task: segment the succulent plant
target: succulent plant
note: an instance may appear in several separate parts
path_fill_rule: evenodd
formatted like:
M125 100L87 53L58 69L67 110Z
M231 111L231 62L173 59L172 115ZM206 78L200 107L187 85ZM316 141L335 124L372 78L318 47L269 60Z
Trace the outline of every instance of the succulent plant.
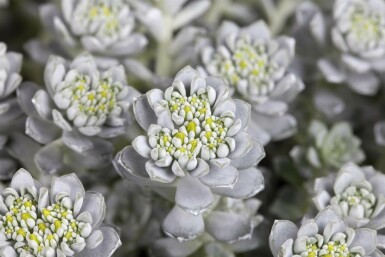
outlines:
M157 208L159 204L163 204L163 202L159 202L150 194L144 194L137 185L127 183L127 181L120 180L114 184L112 188L102 185L101 189L96 186L95 191L102 192L106 200L106 209L110 210L106 214L105 221L109 223L114 224L120 228L120 236L122 243L122 245L113 256L130 256L151 244L156 238L160 237L161 225L155 214L158 211Z
M292 222L285 220L277 220L274 224L269 238L270 248L274 257L293 256L293 257L306 256L353 256L357 257L372 256L384 256L377 248L377 234L375 230L364 228L360 228L355 230L348 226L338 214L332 208L328 207L318 213L315 218L306 221L299 228Z
M295 42L293 38L282 36L273 38L266 24L262 21L258 21L244 28L240 28L234 22L224 21L218 30L215 40L215 45L204 47L201 52L202 67L199 68L204 74L221 77L226 80L231 90L235 93L234 97L241 98L252 105L252 120L249 131L263 143L267 143L270 139L277 140L285 138L295 133L296 121L293 116L286 114L289 102L293 100L304 88L304 84L298 77L288 70L294 56Z
M385 80L385 0L35 0L0 0L0 50L0 257L252 257L385 257L385 173L385 115L385 91L381 87Z
M76 160L87 162L87 155L91 158L88 162L95 167L101 165L112 156L113 144L105 138L113 138L125 133L125 126L127 125L128 109L135 96L140 95L137 91L126 84L125 72L123 66L114 66L106 71L99 71L91 55L80 55L70 63L59 57L55 56L51 57L46 67L44 75L46 89L42 89L28 82L19 89L19 101L23 109L28 115L26 123L26 134L45 146L37 155L36 160L43 171L49 172L55 172L59 163L54 163L60 157L63 147L75 153L84 154L82 158ZM27 100L32 98L32 103ZM58 158L52 158L53 154Z
M297 26L302 27L300 30L307 30L323 49L319 51L320 55L317 65L327 81L334 83L340 83L345 82L356 92L363 95L373 95L377 93L380 83L380 78L379 74L385 70L384 61L385 51L385 3L381 0L338 0L334 2L331 11L321 9L312 2L305 2L301 4L297 11ZM314 52L314 45L309 45L310 49Z
M128 72L143 81L147 83L150 88L157 84L163 84L165 80L169 80L182 68L187 65L191 65L190 61L197 51L196 49L201 37L206 32L203 28L195 26L195 22L209 9L212 1L208 0L179 0L171 1L167 0L163 1L151 0L128 0L137 18L142 26L141 28L149 35L149 43L152 47L151 51L147 51L142 59L131 58L124 61L125 66Z
M50 189L39 185L26 170L20 169L13 177L9 188L3 189L1 201L1 217L0 233L2 242L0 251L3 256L99 256L110 257L121 244L117 232L112 228L102 224L106 210L103 196L97 193L85 192L82 184L74 173L53 179Z
M19 128L20 122L22 120L23 116L22 112L19 106L15 96L15 91L19 86L22 80L22 78L20 74L23 58L21 54L14 52L7 51L7 47L5 43L0 42L0 104L1 108L0 115L0 133L6 136L12 129Z
M23 115L13 94L16 89L21 83L22 79L19 73L21 69L22 61L22 55L12 52L7 52L7 47L4 43L0 42L0 88L2 89L0 93L0 104L1 108L0 115L0 139L1 137L0 158L0 179L2 180L11 178L13 174L17 169L17 163L7 152L5 148L6 143L11 130L16 128L20 128L20 121L22 121Z
M210 7L210 0L181 0L173 1L165 0L167 1L147 0L143 1L133 0L129 0L136 12L139 20L148 30L155 39L159 42L161 42L167 39L171 36L172 32L184 27L204 13ZM168 24L172 19L173 23Z
M335 124L329 129L321 121L313 120L310 125L308 130L309 138L309 146L297 146L292 149L290 154L300 165L304 164L303 160L315 169L338 170L343 165L348 162L360 163L366 158L361 148L361 141L353 134L351 126L345 122L340 122Z
M385 195L382 191L382 184L385 180L385 176L370 166L360 167L353 163L349 163L342 166L338 174L331 174L325 177L319 178L315 180L314 190L316 195L313 199L317 208L321 210L330 205L338 212L349 226L354 228L365 227L377 230L382 229L385 216L383 211Z
M180 242L176 239L170 238L163 238L155 240L151 247L151 251L154 256L165 257L172 257L176 256L180 257L193 256L217 256L221 254L225 256L233 256L234 253L239 253L249 251L262 243L258 238L260 224L263 220L263 216L256 214L261 202L256 199L241 200L224 197L217 199L215 204L208 212L204 214L205 226L205 233L199 237L192 241Z
M131 144L116 155L115 165L121 176L131 181L154 187L176 187L175 199L176 205L165 219L163 226L166 233L182 240L193 239L202 234L204 229L202 213L209 209L214 200L213 193L235 198L247 198L252 196L263 189L263 177L260 171L254 167L264 156L263 147L249 136L245 131L249 118L250 107L243 101L230 99L228 86L221 79L209 78L203 78L192 68L186 67L177 74L171 87L167 88L164 92L159 89L154 89L141 96L134 101L133 109L137 123L144 129L146 134L136 137Z
M138 53L147 45L147 40L141 33L135 32L136 28L136 23L134 14L129 3L124 0L104 1L106 0L93 0L81 1L73 0L67 1L63 0L59 4L53 3L48 3L40 6L40 14L42 23L52 35L52 40L51 45L56 47L47 48L42 42L37 40L31 41L26 45L31 55L43 62L47 55L46 52L51 52L55 54L65 54L69 57L74 57L85 50L96 56L100 66L107 67L112 62L116 64L116 60L120 61Z

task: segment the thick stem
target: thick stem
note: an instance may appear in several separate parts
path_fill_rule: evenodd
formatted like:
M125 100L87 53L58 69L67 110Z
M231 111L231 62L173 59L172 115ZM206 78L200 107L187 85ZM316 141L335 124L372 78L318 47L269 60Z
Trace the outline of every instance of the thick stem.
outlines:
M275 35L281 32L289 17L295 10L295 9L301 1L302 0L282 0L278 6L275 14L270 21L270 25L272 33Z
M171 58L170 54L169 49L171 42L173 33L172 24L172 19L167 13L163 12L164 17L163 18L164 25L163 30L164 28L164 33L162 37L157 43L156 58L156 62L155 71L157 75L162 77L166 77L170 76L171 68Z
M259 3L264 11L269 22L270 27L272 34L276 35L282 31L282 29L286 23L289 16L293 13L295 9L302 0L280 0L277 6L274 5L273 1L269 0L263 0Z
M274 4L271 0L261 0L259 4L260 4L262 8L266 15L266 16L270 23L271 21L274 17L274 15L276 8Z
M205 15L207 24L209 24L210 27L216 27L219 23L220 22L223 15L226 10L230 5L230 0L214 0L209 10Z
M165 77L170 76L171 60L168 50L169 46L169 42L167 41L161 41L163 42L158 42L157 48L156 59L156 64L155 71L158 76Z

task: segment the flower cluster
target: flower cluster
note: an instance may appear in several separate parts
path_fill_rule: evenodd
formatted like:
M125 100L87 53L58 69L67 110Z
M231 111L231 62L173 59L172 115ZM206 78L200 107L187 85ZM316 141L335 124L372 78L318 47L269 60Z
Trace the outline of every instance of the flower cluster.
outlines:
M82 184L74 174L66 175L52 180L50 189L38 186L27 171L20 169L13 177L9 188L3 189L1 203L1 216L0 231L2 244L1 251L5 256L73 256L80 252L84 256L111 256L120 243L117 232L112 228L105 226L101 226L105 213L104 199L100 194L84 192Z
M213 88L208 86L207 88L198 88L199 83L204 86L205 82L201 81L194 81L194 91L190 90L190 96L186 96L186 91L182 82L177 80L165 93L165 100L161 100L154 108L161 112L169 110L173 121L181 127L170 130L168 127L163 128L158 125L153 125L149 127L148 134L148 141L151 149L151 158L155 161L164 162L165 167L172 164L174 173L181 169L194 170L198 164L197 157L207 161L216 158L226 158L229 154L235 150L236 144L234 137L241 129L241 121L234 122L235 114L230 111L221 112L217 117L210 108L215 104L217 91ZM179 161L174 164L173 159Z
M283 37L273 38L269 29L264 21L258 21L244 28L240 28L232 22L224 21L221 26L216 37L216 46L205 46L201 51L202 67L202 72L214 76L222 77L236 94L234 95L250 103L254 107L252 116L257 118L251 122L249 132L265 144L272 139L277 140L290 136L295 132L296 124L294 117L286 114L287 108L287 103L291 101L303 90L304 86L301 80L287 69L294 56L295 42L293 38Z
M312 167L316 169L332 169L337 170L343 165L349 162L360 163L366 158L360 147L361 143L359 139L354 135L350 126L346 122L336 123L329 131L326 125L319 121L313 120L308 128L309 140L309 144L307 147L301 146L295 146L290 153L293 159L300 165L304 165L307 163Z
M111 158L113 148L110 142L100 138L112 138L124 134L127 121L128 109L134 97L139 94L136 90L126 84L126 75L122 66L115 66L106 71L99 71L93 58L89 55L80 55L70 63L60 57L52 56L45 69L45 79L46 91L33 84L26 83L17 91L21 106L28 116L26 122L26 133L38 142L45 145L34 159L41 170L50 173L55 172L63 166L59 163L46 163L55 155L56 159L63 159L63 147L75 153L83 154L85 166L89 166L87 162L87 155L91 155L88 159L94 160L93 156L98 155L103 158L96 163L91 164L93 168L101 165L107 160ZM25 102L29 98L33 101Z
M86 1L61 1L60 6L54 3L50 3L40 6L40 13L42 22L52 35L52 43L60 45L61 51L73 57L85 50L86 50L102 59L98 64L104 67L103 62L110 62L119 59L124 59L141 51L147 44L147 39L141 34L134 31L136 25L135 16L129 3L124 0L107 1L103 0L88 0ZM27 48L31 53L34 58L44 63L48 56L41 51L45 43L40 40L32 40L27 44ZM58 53L58 49L52 48L52 53Z
M329 207L319 212L315 218L307 221L299 228L290 221L280 220L275 222L272 229L269 240L271 250L274 256L355 256L359 257L364 256L384 256L376 247L377 243L377 234L375 230L367 229L353 229L346 225L339 215Z
M313 199L317 208L321 210L329 204L339 212L344 220L351 226L356 228L361 227L366 227L376 230L380 230L383 226L382 221L384 218L383 208L385 204L383 200L384 194L382 191L382 183L384 180L384 175L370 167L359 167L352 163L348 163L341 168L337 175L333 174L322 178L318 178L315 182L315 188L316 195Z
M137 123L146 131L146 135L142 135L135 138L130 146L125 147L116 157L115 166L120 174L131 181L156 185L164 184L177 187L174 200L176 205L163 222L163 228L165 232L181 240L192 239L203 233L204 226L201 214L207 211L213 203L214 199L213 193L236 198L247 198L256 194L264 187L261 172L254 167L265 155L262 146L244 131L248 123L250 107L242 101L231 99L228 88L222 80L213 78L203 78L192 68L186 67L177 74L171 87L167 88L164 92L158 89L154 89L141 96L134 102L133 109Z
M255 104L259 104L271 99L278 99L282 95L281 88L290 81L290 86L293 94L291 98L303 88L301 81L292 74L286 71L294 54L294 46L295 42L292 38L284 37L273 39L267 26L263 21L259 21L245 28L239 28L236 24L229 22L224 22L217 36L217 44L216 48L209 47L202 49L202 62L208 74L222 77L226 79L229 85L235 89L241 96L249 102Z
M322 9L310 2L305 2L298 8L297 25L300 32L299 35L303 36L304 27L309 29L311 35L320 46L330 45L337 54L333 55L329 54L321 55L317 63L318 67L326 80L332 83L340 83L345 82L356 92L363 95L373 95L378 92L380 84L380 78L379 73L384 72L384 65L383 61L385 46L384 36L385 28L385 3L380 0L370 1L362 0L358 1L352 0L337 0L332 7L332 11L323 11ZM314 51L314 45L308 45L310 51Z

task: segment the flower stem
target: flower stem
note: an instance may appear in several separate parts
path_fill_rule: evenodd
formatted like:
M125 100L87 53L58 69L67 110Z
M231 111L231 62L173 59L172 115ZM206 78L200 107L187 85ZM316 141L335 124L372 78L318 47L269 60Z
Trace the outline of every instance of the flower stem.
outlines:
M282 0L276 5L270 0L264 0L260 3L266 15L270 25L271 32L275 35L281 32L282 29L286 23L289 16L293 13L295 9L299 4L303 0Z
M230 0L214 0L209 10L206 14L205 16L206 18L206 22L212 27L218 26L219 23L223 15L226 10L230 5Z
M170 76L171 68L171 58L170 54L169 49L171 42L173 33L172 24L172 18L164 13L163 21L164 23L164 32L163 36L157 43L156 62L155 71L157 75L162 77L166 77Z

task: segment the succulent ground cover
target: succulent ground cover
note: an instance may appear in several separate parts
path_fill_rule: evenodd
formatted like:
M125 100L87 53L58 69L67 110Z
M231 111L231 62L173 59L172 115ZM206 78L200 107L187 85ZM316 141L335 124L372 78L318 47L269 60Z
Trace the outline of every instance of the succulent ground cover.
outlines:
M385 0L62 0L0 0L0 257L267 257L380 257L385 255L385 60Z

